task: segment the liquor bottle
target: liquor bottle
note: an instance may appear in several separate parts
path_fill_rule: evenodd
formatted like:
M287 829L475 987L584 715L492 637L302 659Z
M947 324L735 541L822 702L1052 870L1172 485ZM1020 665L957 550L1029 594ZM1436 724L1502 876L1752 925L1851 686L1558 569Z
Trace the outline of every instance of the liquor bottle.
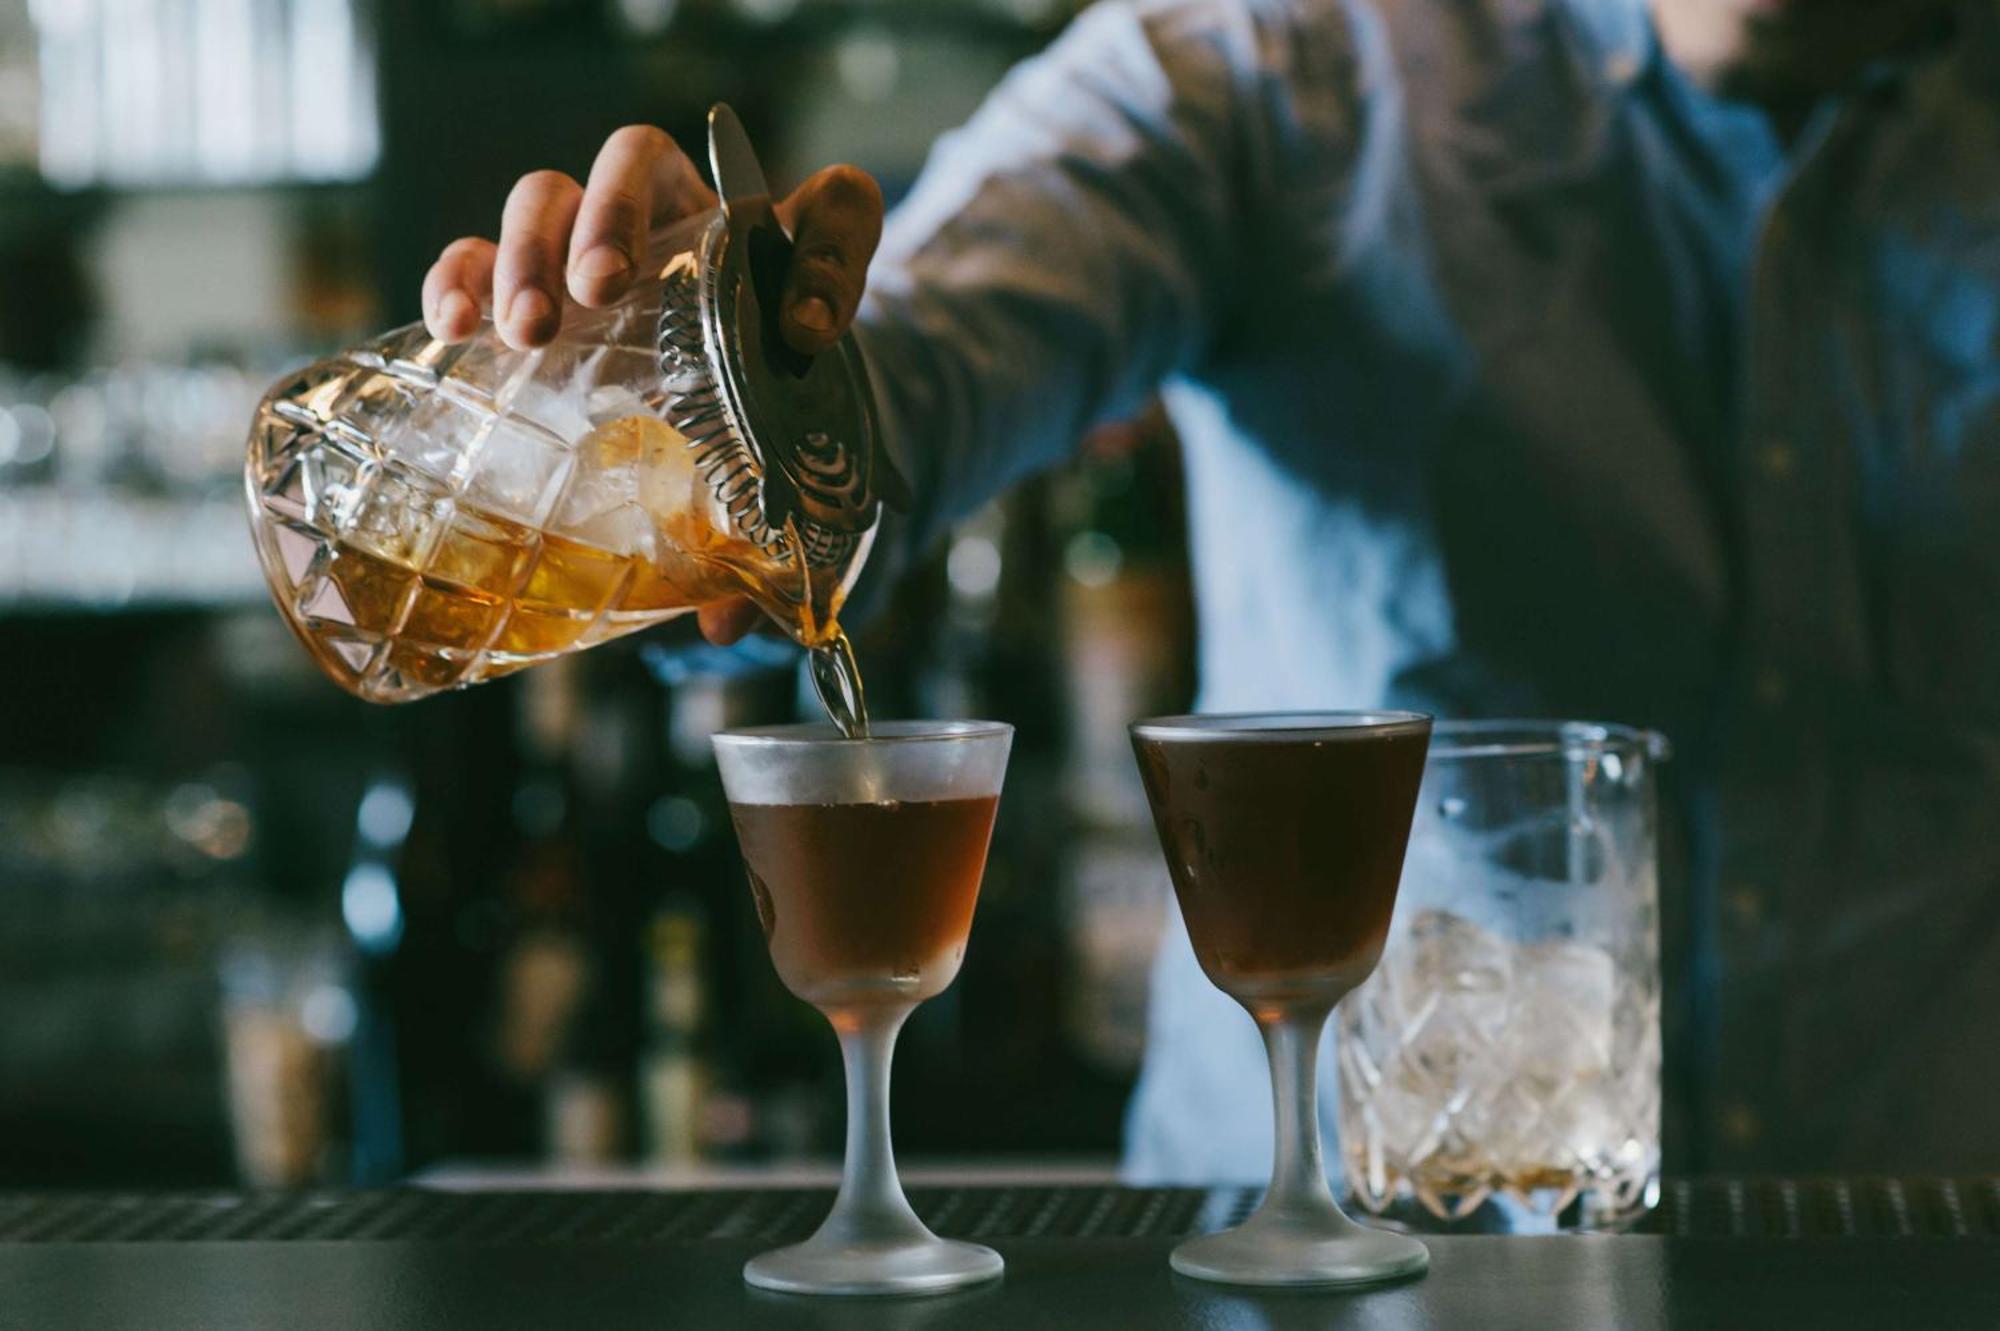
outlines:
M694 901L683 897L663 905L648 927L647 1030L641 1075L646 1117L646 1155L654 1164L685 1165L703 1155L702 1117L708 1086L708 1070L700 1047L706 1006L703 960L706 927Z
M1063 684L1069 718L1067 799L1074 828L1062 897L1062 929L1073 949L1063 1020L1071 1046L1091 1067L1111 1075L1130 1075L1143 1049L1150 966L1167 915L1168 886L1127 735L1129 721L1144 715L1177 710L1188 703L1193 611L1186 573L1177 442L1162 413L1154 407L1134 420L1103 426L1086 441L1081 464L1065 476L1063 566L1056 608L1067 647Z
M566 666L528 677L520 694L518 742L520 765L510 809L511 864L502 884L503 911L509 927L496 972L495 1059L506 1080L540 1102L542 1148L551 1159L567 1163L597 1163L615 1156L623 1141L623 1109L615 1078L591 1046L588 1010L599 982L599 965L589 941L591 903L586 892L570 758L578 725L578 690L574 670Z

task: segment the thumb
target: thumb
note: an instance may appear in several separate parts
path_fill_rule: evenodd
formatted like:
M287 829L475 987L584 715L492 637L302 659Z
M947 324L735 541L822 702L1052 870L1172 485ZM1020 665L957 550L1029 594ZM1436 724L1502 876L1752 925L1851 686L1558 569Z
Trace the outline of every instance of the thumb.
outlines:
M697 613L697 621L704 638L718 646L728 646L738 641L756 628L761 620L761 613L753 602L743 597L732 597L700 606Z
M880 189L870 176L853 166L833 166L814 174L778 207L779 217L793 231L794 249L785 289L780 325L785 342L794 350L810 356L832 346L848 328L858 307L868 266L881 236L884 207Z

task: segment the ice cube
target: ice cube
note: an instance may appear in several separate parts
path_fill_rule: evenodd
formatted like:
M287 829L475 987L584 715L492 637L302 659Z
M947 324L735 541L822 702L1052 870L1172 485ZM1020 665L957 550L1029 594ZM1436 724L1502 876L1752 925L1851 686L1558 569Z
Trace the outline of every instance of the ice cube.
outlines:
M1512 964L1512 949L1503 937L1455 913L1430 908L1419 913L1412 922L1405 947L1405 964L1417 992L1490 1000L1499 1006L1507 987Z
M497 419L473 459L464 494L478 507L538 528L545 523L562 487L574 457L564 441L526 420L508 414Z
M1553 1080L1609 1072L1611 1065L1617 966L1610 954L1595 946L1570 939L1545 939L1516 948L1513 959L1513 1009L1508 1024L1509 1060L1525 1075Z
M353 510L350 525L344 534L349 543L401 566L414 569L423 567L449 514L449 500L441 486L418 473L393 462L368 469L364 490Z
M1462 1100L1467 1088L1484 1079L1482 1068L1491 1067L1507 1021L1510 947L1501 937L1451 912L1431 909L1418 914L1401 944L1386 954L1379 979L1381 1012L1385 1025L1400 1044L1388 1080L1399 1090L1425 1097L1439 1105Z
M1600 1168L1613 1159L1626 1137L1620 1126L1610 1088L1600 1076L1564 1079L1550 1087L1538 1114L1521 1116L1526 1129L1510 1157L1521 1173L1550 1168Z
M615 423L636 415L647 413L652 409L644 394L636 387L621 383L599 385L591 390L584 404L589 424L594 427Z
M393 419L382 419L376 430L377 447L385 458L393 459L444 483L451 481L464 453L482 437L493 415L482 399L463 393L448 385L437 389L413 392L407 411Z
M314 441L300 456L297 488L301 504L300 516L306 524L323 531L331 532L346 524L362 492L363 461L323 437Z
M328 428L339 433L352 446L364 450L377 447L416 409L422 396L418 389L388 373L374 371L357 373L348 381L346 393L331 406Z
M654 530L645 512L634 504L623 504L580 515L568 514L560 509L549 530L611 554L635 556L649 561L653 558Z
M1453 910L1431 908L1417 911L1392 941L1377 972L1343 1007L1343 1131L1352 1131L1362 1152L1380 1155L1383 1188L1398 1170L1440 1217L1477 1202L1494 1185L1547 1191L1559 1201L1592 1172L1610 1168L1635 1139L1657 1130L1656 1098L1627 1109L1625 1082L1637 1076L1657 1086L1656 1062L1625 1048L1614 1055L1614 1020L1622 977L1611 953L1574 937L1540 937L1522 944ZM1479 895L1493 887L1491 874L1464 877L1467 907L1477 912Z
M641 433L633 421L620 421L593 432L578 446L576 463L550 522L551 530L613 553L652 556L653 525L640 504Z
M589 405L593 391L604 381L606 352L588 326L579 326L579 321L596 322L599 312L583 311L572 305L566 309L563 337L542 351L531 373L521 378L508 405L510 413L570 441L581 438L592 425Z
M648 419L640 431L641 451L639 462L640 503L659 518L695 513L697 504L707 499L707 491L697 471L695 451L681 432L666 421Z
M515 594L538 543L534 532L484 516L461 505L453 514L429 561L428 573L453 585L477 589L490 597L509 597Z

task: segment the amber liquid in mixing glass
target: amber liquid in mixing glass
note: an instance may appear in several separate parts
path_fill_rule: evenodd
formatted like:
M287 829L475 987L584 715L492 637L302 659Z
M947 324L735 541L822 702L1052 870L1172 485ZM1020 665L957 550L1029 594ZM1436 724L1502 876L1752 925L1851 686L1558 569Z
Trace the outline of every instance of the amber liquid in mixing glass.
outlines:
M496 677L660 622L707 602L750 592L814 653L814 678L834 720L846 734L865 733L866 711L853 654L836 620L840 591L835 570L814 568L802 579L796 544L772 554L721 526L685 438L659 419L636 415L600 427L577 445L579 475L631 476L637 503L565 520L571 509L560 505L547 529L526 526L479 507L470 497L378 490L380 482L316 473L302 502L346 508L336 537L299 525L277 524L268 534L273 556L297 578L297 588L280 598L288 619L320 664L343 686L374 701L402 701ZM773 588L796 588L801 594L773 597Z

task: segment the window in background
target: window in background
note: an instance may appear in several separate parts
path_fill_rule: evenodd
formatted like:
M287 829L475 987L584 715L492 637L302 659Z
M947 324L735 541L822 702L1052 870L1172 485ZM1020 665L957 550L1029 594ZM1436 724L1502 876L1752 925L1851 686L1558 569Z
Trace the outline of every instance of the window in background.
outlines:
M370 173L376 161L379 141L371 35L355 0L29 0L38 39L40 104L39 157L43 176L60 187L356 180Z

